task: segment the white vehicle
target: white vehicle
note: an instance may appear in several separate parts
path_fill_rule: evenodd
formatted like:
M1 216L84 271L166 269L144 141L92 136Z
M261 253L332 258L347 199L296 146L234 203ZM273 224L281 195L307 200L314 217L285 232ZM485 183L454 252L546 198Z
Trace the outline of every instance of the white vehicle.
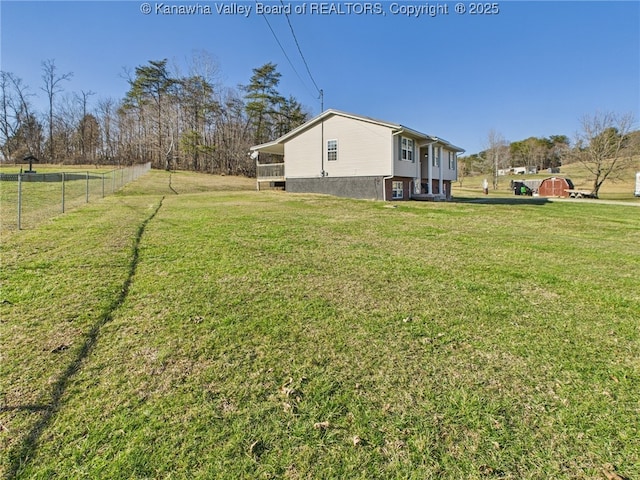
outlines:
M637 172L636 175L635 191L634 195L637 197L640 197L640 172Z

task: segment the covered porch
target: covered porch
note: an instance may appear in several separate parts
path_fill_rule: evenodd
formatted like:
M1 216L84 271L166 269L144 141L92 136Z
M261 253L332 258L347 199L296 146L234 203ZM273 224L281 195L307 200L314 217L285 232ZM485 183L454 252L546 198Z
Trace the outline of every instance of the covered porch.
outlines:
M451 198L451 181L444 181L442 185L442 190L440 190L440 186L438 180L432 180L432 184L431 193L428 193L427 182L428 180L423 178L420 187L420 193L415 193L415 189L411 197L412 200L423 201L445 201Z
M457 178L457 155L464 151L434 136L426 142L419 144L416 169L418 174L414 180L411 198L415 200L428 201L443 201L451 198L451 185Z
M256 166L256 187L259 192L261 189L261 184L269 183L269 186L274 187L284 187L285 181L285 166L284 162L280 163L261 164L257 161Z
M285 176L284 150L284 145L275 141L252 147L250 157L256 161L256 188L259 192L263 186L267 185L271 187L279 187L284 188L286 179ZM270 160L264 163L260 163L260 155ZM281 161L272 161L278 159Z

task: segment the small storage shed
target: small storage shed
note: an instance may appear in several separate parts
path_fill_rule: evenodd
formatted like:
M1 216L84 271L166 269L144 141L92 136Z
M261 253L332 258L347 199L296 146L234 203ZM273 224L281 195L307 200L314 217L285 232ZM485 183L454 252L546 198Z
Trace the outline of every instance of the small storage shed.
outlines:
M539 196L544 197L569 197L569 193L565 190L570 190L574 189L573 183L569 178L555 177L550 177L542 180L542 181L538 189Z

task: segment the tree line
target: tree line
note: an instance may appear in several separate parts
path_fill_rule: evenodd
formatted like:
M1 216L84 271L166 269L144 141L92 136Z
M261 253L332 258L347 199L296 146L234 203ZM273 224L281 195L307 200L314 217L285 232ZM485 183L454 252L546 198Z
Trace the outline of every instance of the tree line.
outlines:
M248 156L249 146L276 138L308 120L311 113L293 97L282 95L278 89L281 77L276 64L268 63L254 69L246 85L227 87L220 82L220 70L210 55L203 53L194 56L184 73L177 67L170 67L167 59L153 60L124 73L129 88L123 99L103 98L92 103L94 91L65 92L64 87L73 76L72 72L59 73L54 60L42 61L40 93L46 98L46 111L38 112L32 106L35 91L13 72L0 71L0 153L5 162L19 163L30 154L46 163L107 164L117 165L150 162L154 168L182 169L221 174L254 176L256 163Z
M497 131L492 130L488 133L486 143L487 148L481 152L458 158L458 178L460 183L469 175L480 174L491 175L496 190L499 171L515 167L527 167L537 171L548 170L553 172L562 165L578 162L592 175L592 192L596 197L604 181L621 179L638 160L634 157L640 153L640 131L633 131L634 118L632 113L599 112L592 115L585 115L580 120L580 128L572 141L565 135L554 135L547 137L530 137L524 140L509 142Z
M487 148L481 152L469 155L461 159L468 173L486 173L493 172L496 168L501 169L512 167L535 167L539 170L559 167L562 163L570 149L570 139L565 135L553 135L549 137L530 137L521 141L508 142L498 132L491 130L487 137Z

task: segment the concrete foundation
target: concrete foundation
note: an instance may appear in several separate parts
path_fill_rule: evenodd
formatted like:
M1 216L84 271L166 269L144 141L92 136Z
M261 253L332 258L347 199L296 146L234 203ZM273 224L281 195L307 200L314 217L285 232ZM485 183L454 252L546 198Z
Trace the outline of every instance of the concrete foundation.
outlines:
M334 177L312 178L287 178L285 190L289 192L298 193L318 193L334 195L341 197L365 199L383 200L383 176L366 176L364 177Z

